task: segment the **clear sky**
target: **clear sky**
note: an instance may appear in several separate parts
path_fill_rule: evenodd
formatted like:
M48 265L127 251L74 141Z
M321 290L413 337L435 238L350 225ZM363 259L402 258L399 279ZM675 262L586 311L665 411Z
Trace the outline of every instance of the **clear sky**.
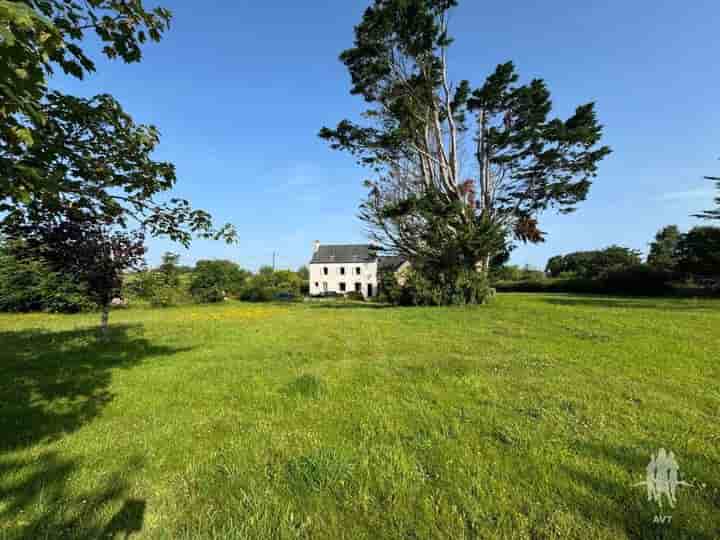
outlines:
M210 211L219 222L231 221L238 227L241 242L236 247L214 242L195 242L189 252L163 239L150 242L149 263L155 264L164 250L179 252L185 264L204 258L229 258L250 269L272 262L273 250L278 252L279 266L295 268L309 260L313 239L328 243L366 242L363 225L355 216L364 192L361 181L369 175L348 156L331 150L316 136L319 128L359 114L363 100L349 95L349 75L336 57L353 42L353 29L370 0L267 0L263 2L165 0L161 3L175 13L172 28L161 43L148 45L143 63L132 65L98 59L98 72L81 83L58 76L52 86L81 95L109 92L116 96L137 121L157 125L163 135L157 158L175 162L179 180L174 195L188 197L195 206ZM541 267L551 255L617 243L645 251L652 236L663 225L674 223L685 229L696 223L688 214L712 207L713 186L701 176L720 173L720 49L718 38L720 3L716 0L590 0L521 1L510 3L461 0L450 21L455 43L450 51L451 77L480 85L498 62L515 61L523 82L539 76L548 82L557 114L566 116L579 104L594 100L613 154L603 162L587 201L571 216L543 215L539 223L549 233L546 244L518 247L511 262Z

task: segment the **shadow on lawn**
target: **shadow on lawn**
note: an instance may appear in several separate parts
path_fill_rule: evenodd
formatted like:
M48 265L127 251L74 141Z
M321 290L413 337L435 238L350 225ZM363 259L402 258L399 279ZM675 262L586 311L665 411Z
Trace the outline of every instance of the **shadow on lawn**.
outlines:
M542 298L543 302L554 305L574 307L590 307L624 309L630 308L639 309L655 309L677 311L717 311L720 307L720 303L714 307L707 304L707 299L701 299L704 303L700 305L693 305L692 299L684 299L680 302L673 302L671 297L659 298L634 298L584 297L573 296L565 298L561 297Z
M0 538L83 538L115 537L121 532L126 537L143 528L145 501L125 497L128 491L127 480L132 471L141 471L141 459L131 459L122 471L98 473L85 476L92 482L102 477L103 486L85 486L81 484L83 463L76 459L67 459L50 450L31 458L19 458L15 452L43 443L49 443L75 431L95 418L114 397L110 388L113 370L131 368L150 356L166 356L187 350L154 345L142 336L142 326L112 326L109 341L104 343L97 340L97 330L93 328L55 332L34 329L14 332L0 332L2 350L0 392L0 502L0 523L11 523L10 528L0 524Z
M41 538L66 538L76 540L87 540L99 538L129 538L143 529L145 518L146 500L128 497L129 487L128 477L141 470L143 462L137 458L131 459L122 469L102 476L102 485L86 486L69 485L74 471L80 469L79 461L63 459L53 452L48 452L30 460L0 458L0 477L5 479L0 485L0 499L5 503L0 509L0 521L5 529L0 535L5 540L33 540Z
M24 448L42 442L48 442L74 431L95 417L112 400L113 395L109 388L113 369L130 368L149 356L165 356L181 352L182 349L154 345L142 336L142 326L112 326L110 340L104 344L96 339L96 329L85 329L57 332L48 332L40 330L27 330L15 332L0 332L0 342L2 346L2 358L0 366L4 375L0 384L0 451Z
M639 485L645 481L646 467L657 448L642 449L638 447L613 446L596 443L581 443L575 449L578 455L590 457L596 465L592 470L581 470L575 467L561 466L561 474L568 476L570 489L563 497L572 502L573 509L586 518L624 532L629 539L676 539L715 540L720 529L720 501L712 496L716 489L717 476L713 477L717 463L706 456L690 453L679 454L680 480L692 480L702 478L711 489L681 488L678 497L678 504L675 509L669 508L666 501L664 510L659 508L656 503L648 501L646 487ZM618 478L617 473L604 475L600 471L611 471L602 465L612 465L616 472L618 467L630 473ZM670 523L655 523L654 518L659 515L672 515Z

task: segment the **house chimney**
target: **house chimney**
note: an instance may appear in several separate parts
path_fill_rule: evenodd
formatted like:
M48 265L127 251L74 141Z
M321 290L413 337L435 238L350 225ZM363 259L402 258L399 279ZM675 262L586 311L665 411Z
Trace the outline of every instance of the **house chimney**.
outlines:
M319 249L320 245L320 241L318 240L316 240L313 244L313 253L317 253Z

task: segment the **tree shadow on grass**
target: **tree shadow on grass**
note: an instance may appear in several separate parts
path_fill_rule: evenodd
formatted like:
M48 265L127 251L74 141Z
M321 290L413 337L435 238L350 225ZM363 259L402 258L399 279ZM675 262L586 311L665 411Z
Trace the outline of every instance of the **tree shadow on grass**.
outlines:
M676 299L669 297L662 298L632 297L608 297L574 296L564 297L543 297L541 301L553 305L575 307L589 307L623 309L652 309L695 312L704 311L720 311L720 302L715 306L709 305L708 299L701 299L702 304L693 305L692 299Z
M130 475L142 470L142 460L132 457L120 471L87 470L81 460L66 458L41 446L74 432L97 417L114 397L111 387L113 370L133 368L147 358L167 356L188 350L155 345L143 337L141 325L112 326L108 342L98 341L95 328L53 332L36 329L0 333L0 368L3 374L0 385L0 539L72 538L76 539L129 537L143 528L146 501L128 497ZM93 485L84 485L79 481L85 478Z
M0 365L3 375L0 385L0 452L25 448L41 442L50 442L76 430L97 416L114 397L110 389L112 370L131 368L150 356L166 356L187 350L154 345L142 336L142 325L112 327L109 342L100 342L96 336L96 330L91 328L57 332L49 332L37 329L12 332L0 332Z
M673 509L666 503L664 509L647 499L647 490L644 484L647 465L657 448L643 449L645 445L623 446L586 442L578 445L575 449L578 454L589 458L594 465L591 470L565 465L561 466L559 472L569 480L570 490L564 494L564 499L571 502L574 509L586 518L624 532L626 537L634 539L652 539L715 540L720 529L720 501L713 498L717 476L713 476L717 465L713 460L703 455L683 453L680 458L680 479L704 478L711 489L682 488L678 496L678 505ZM669 522L657 523L654 518L660 515L672 516ZM620 469L628 474L617 474Z
M79 485L73 474L82 466L78 460L60 458L56 452L46 452L32 459L8 459L0 457L0 498L3 502L0 512L0 537L4 540L27 540L65 538L79 540L102 538L129 538L143 529L145 519L146 501L128 496L130 486L128 478L142 468L142 459L133 457L119 470L96 476L102 478L101 484Z

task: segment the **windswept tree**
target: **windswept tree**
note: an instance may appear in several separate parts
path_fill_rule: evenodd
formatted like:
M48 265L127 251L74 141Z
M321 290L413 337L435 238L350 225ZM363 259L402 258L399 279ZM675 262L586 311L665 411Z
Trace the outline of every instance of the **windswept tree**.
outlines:
M703 212L700 214L693 216L705 219L720 219L720 195L714 199L717 207L717 208ZM715 182L718 190L720 193L720 177L707 176L705 179Z
M359 215L368 224L372 238L388 251L402 254L432 278L473 271L480 264L486 271L495 255L506 251L513 241L541 242L544 235L538 227L538 215L551 206L568 213L586 197L598 163L611 150L598 146L602 132L592 103L581 105L568 120L549 117L552 108L549 91L541 79L520 86L513 63L502 64L477 90L465 79L456 84L450 81L447 50L451 43L447 17L457 0L375 0L355 29L355 45L340 55L352 78L352 94L362 96L368 105L362 125L345 119L334 128L323 128L319 133L333 148L350 152L375 173L375 178L367 182L369 193Z

